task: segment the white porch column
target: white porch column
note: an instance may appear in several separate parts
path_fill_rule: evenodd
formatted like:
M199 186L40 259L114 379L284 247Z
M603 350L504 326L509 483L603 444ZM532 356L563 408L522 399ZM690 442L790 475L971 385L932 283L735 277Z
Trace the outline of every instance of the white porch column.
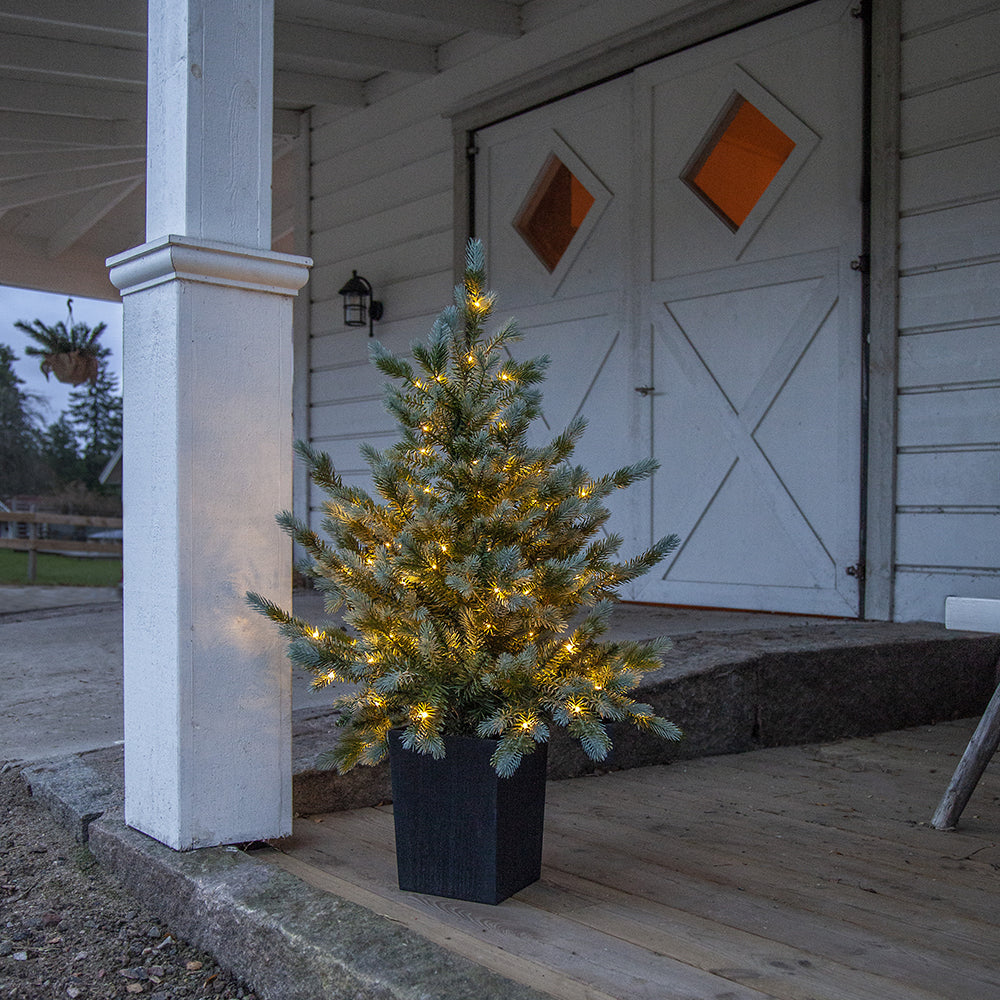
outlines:
M243 603L247 588L290 602L290 544L274 525L274 513L291 507L291 298L306 281L309 259L270 252L273 0L149 0L147 244L108 260L112 279L124 297L124 589L126 822L172 847L182 849L285 835L291 831L290 669L272 627Z

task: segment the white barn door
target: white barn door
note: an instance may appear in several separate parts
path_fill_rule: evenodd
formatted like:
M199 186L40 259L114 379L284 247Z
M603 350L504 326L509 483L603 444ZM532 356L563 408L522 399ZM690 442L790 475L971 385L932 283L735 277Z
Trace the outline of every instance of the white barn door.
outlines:
M476 133L476 234L485 242L490 285L498 292L497 320L514 315L525 340L514 349L520 356L550 355L552 363L543 386L543 419L535 429L533 445L549 439L582 413L589 425L573 459L597 476L649 454L643 431L634 423L639 417L631 404L635 337L625 317L630 271L628 259L631 165L630 83L623 79L530 112ZM611 499L613 518L609 529L623 534L634 529L624 511L625 497Z
M622 596L652 602L851 616L858 613L857 579L847 571L859 560L861 278L850 266L861 250L861 29L844 2L825 0L644 67L629 76L480 132L477 166L477 229L487 242L493 283L504 293L500 305L522 319L531 353L550 352L555 362L546 393L546 420L556 430L579 410L591 421L580 459L596 473L648 453L662 463L649 489L633 488L612 524L633 546L674 531L683 539L674 556ZM564 167L558 195L545 195L554 155ZM542 228L557 250L531 249Z
M858 579L847 570L859 561L859 494L861 387L861 279L850 263L861 253L861 129L862 33L847 4L834 0L801 9L645 68L635 75L645 146L638 154L652 163L646 291L652 360L649 403L653 452L663 465L653 487L653 535L676 531L683 541L667 566L642 582L634 597L668 603L852 616L858 614Z

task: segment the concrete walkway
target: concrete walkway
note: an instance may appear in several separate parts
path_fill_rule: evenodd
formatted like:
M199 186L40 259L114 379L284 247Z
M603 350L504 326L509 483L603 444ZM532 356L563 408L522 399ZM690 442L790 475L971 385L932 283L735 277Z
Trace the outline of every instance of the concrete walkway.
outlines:
M123 740L122 623L121 592L116 588L37 586L0 586L0 761L32 761L117 745ZM293 707L301 710L328 706L331 693L312 691L308 675L293 673ZM310 611L321 617L323 606L314 604Z

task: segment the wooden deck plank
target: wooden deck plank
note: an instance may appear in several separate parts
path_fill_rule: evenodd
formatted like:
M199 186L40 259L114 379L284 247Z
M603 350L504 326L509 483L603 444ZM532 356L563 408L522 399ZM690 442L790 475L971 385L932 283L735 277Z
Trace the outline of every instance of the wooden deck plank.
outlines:
M670 1000L676 997L817 1000L993 1000L1000 995L1000 910L996 889L1000 811L990 800L979 827L948 835L917 825L906 812L952 764L953 748L961 734L911 732L814 748L785 748L549 783L542 879L498 907L403 893L396 886L391 806L297 820L295 836L272 861L327 891L367 906L505 976L566 1000Z
M699 917L714 923L717 933L725 935L732 929L740 933L746 931L796 952L794 961L806 969L822 965L824 960L850 970L871 973L873 985L883 980L903 984L914 979L936 996L948 995L953 991L965 998L995 998L1000 987L994 967L981 966L964 955L959 964L950 956L942 958L903 939L862 931L835 919L752 896L740 891L715 891L701 883L692 886L674 878L665 894L670 903L686 914L686 919L696 924ZM542 878L611 902L631 919L660 926L662 894L646 884L639 893L636 886L607 885L589 878L585 887L578 884L582 876L547 867ZM891 989L861 994L867 998L893 995ZM902 985L904 997L914 996L908 986ZM788 958L772 958L768 960L788 964Z
M870 808L860 808L818 785L804 785L791 795L785 782L780 789L752 774L742 776L742 788L725 786L716 770L711 789L702 793L673 784L663 788L655 775L635 777L632 771L604 794L597 808L597 815L639 799L647 812L659 814L659 826L673 828L673 834L682 838L696 818L722 836L732 829L737 840L723 842L730 845L766 844L778 839L801 845L812 842L817 850L833 851L848 864L852 858L866 865L872 849L878 849L885 866L910 875L918 869L931 878L945 878L954 887L982 888L982 879L1000 866L1000 838L990 840L969 836L945 839L928 825L916 826L911 820L879 818ZM685 804L683 825L678 819L678 805Z
M728 818L721 808L702 818L675 814L672 820L663 824L648 800L625 796L612 805L600 800L620 794L612 789L575 809L572 803L559 803L563 815L558 827L561 832L574 835L584 846L600 835L609 815L620 826L631 824L625 860L645 865L678 867L707 880L717 879L731 869L731 878L777 886L784 881L806 887L836 888L856 907L887 913L906 910L914 923L935 925L954 916L964 916L978 924L995 924L998 905L991 883L956 886L944 879L945 871L919 878L917 871L909 872L887 862L874 865L861 849L851 850L847 834L832 829L823 840L818 834L825 830L819 827L797 843L790 831L772 822L766 831L747 817ZM645 826L620 814L629 802L643 801L641 809L654 815ZM887 841L883 848L888 855L896 852L895 845Z
M723 894L728 905L739 907L751 897L777 897L785 907L797 909L791 926L801 931L816 923L818 909L824 918L812 944L800 935L784 939L810 951L818 950L838 959L844 954L829 950L829 923L859 924L853 935L877 938L869 943L873 972L891 959L901 979L908 968L908 981L916 986L934 978L945 988L955 964L968 970L966 996L1000 996L1000 981L991 951L983 947L983 932L989 930L996 907L991 881L976 891L983 910L962 922L952 909L936 901L933 909L910 902L908 884L900 882L894 895L872 885L873 878L863 869L855 885L848 885L808 843L803 852L782 838L781 854L764 838L749 839L741 855L726 849L717 821L690 829L690 839L647 835L618 818L622 810L612 805L601 820L586 814L593 810L604 810L603 795L587 795L590 806L582 805L583 815L567 817L568 803L560 803L557 830L547 830L546 868L593 872L590 877L646 898L659 896L686 907L698 908L698 890L706 898ZM914 922L924 950L907 945L907 939L914 936ZM940 951L950 953L942 962L928 962L928 955ZM617 818L612 839L600 841ZM681 885L689 884L686 899Z
M474 934L453 929L441 942L450 949L491 970L516 981L565 1000L619 1000L614 997L578 980L561 974L541 963L533 961L498 948ZM358 885L354 881L340 877L297 856L276 852L269 860L313 886L365 907L371 911L399 922L430 939L441 939L436 915L426 915L405 901L394 900Z
M662 1000L667 986L688 1000L717 1000L721 979L731 1000L761 1000L772 995L622 940L609 941L607 935L583 925L565 914L565 907L542 903L546 896L567 894L561 890L539 885L529 887L501 907L401 892L396 886L391 814L369 809L330 815L326 831L315 826L292 838L294 857L328 873L335 862L338 868L332 873L404 908L392 915L437 943L461 953L469 936L479 943L488 941L500 952L492 969L541 989L530 968L504 971L521 958L543 963L557 973L544 989L567 1000L583 985L589 985L619 1000ZM341 869L344 857L365 855L349 870ZM419 914L420 928L410 923L408 913Z
M892 758L867 767L848 769L851 789L845 790L841 764L819 757L812 765L777 770L774 763L762 769L757 762L744 767L730 758L720 758L714 773L716 781L728 771L749 795L751 809L780 816L797 814L803 820L877 838L888 839L907 851L907 866L923 860L956 871L967 871L970 878L982 878L1000 864L1000 767L983 776L976 802L961 830L951 831L943 837L929 825L932 808L925 798L929 777L932 782L943 769L931 766L925 775L915 775L900 768ZM981 820L976 808L987 818Z

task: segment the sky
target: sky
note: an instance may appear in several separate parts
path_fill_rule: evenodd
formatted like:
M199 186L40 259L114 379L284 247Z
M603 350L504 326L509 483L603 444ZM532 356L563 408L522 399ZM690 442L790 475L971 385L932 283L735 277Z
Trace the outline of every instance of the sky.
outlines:
M39 367L41 359L24 354L25 345L36 343L13 325L21 319L30 325L37 318L48 326L67 319L67 296L0 285L0 342L12 348L18 359L13 365L15 373L24 381L23 391L36 394L42 398L42 417L46 425L56 420L69 403L69 395L75 387L58 382L52 375L47 382ZM108 325L98 342L111 349L110 370L117 378L120 390L122 375L122 303L73 297L73 322L83 322L92 327L103 321Z

